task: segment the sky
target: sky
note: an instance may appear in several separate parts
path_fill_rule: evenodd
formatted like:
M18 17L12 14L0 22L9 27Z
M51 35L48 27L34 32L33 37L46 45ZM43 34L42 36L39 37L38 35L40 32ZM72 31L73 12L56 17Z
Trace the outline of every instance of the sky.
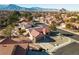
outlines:
M73 10L79 11L79 4L20 4L19 6L30 8L33 7L37 7L46 8L50 8L59 9L64 8L68 10L75 11Z

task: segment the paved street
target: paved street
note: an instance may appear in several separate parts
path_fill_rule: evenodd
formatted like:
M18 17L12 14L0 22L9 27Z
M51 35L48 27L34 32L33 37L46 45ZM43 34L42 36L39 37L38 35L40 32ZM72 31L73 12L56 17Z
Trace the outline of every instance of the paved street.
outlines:
M74 34L60 29L56 30L62 34L71 34L69 35L64 35L67 36L73 39L78 40L79 40L79 35Z
M77 43L72 43L70 44L65 46L57 50L56 53L53 54L57 55L79 55L79 44Z

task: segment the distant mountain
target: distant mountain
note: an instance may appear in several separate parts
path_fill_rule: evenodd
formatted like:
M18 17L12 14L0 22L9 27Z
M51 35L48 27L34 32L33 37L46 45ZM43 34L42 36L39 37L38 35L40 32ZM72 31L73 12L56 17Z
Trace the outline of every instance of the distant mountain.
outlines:
M59 10L61 11L59 12L64 12L69 11L63 8Z
M0 10L2 10L8 6L6 5L0 5Z
M54 9L44 8L37 7L33 7L28 10L33 11L60 11L58 9Z
M11 4L9 5L4 9L13 10L18 10L23 9L21 7L16 5Z
M20 11L24 10L23 11L27 9L13 4L8 4L10 5L0 5L0 10L11 10Z
M35 11L33 12L38 11L60 11L57 9L50 9L46 8L34 7L31 8L21 7L17 5L13 4L8 4L10 5L0 5L0 10L7 10L20 11Z
M39 11L42 11L42 8L38 7L33 7L28 9L31 11L37 11L35 10Z

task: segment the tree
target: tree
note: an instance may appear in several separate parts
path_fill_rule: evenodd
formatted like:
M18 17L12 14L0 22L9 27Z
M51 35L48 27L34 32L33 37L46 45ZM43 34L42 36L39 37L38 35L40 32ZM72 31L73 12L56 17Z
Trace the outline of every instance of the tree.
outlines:
M15 22L19 21L19 17L22 15L17 11L14 11L14 13L8 17L7 22L7 24L17 23Z
M32 21L33 17L34 16L29 16L28 19L28 21Z
M49 25L49 30L52 31L56 31L57 30L56 26L57 25L53 23Z
M26 21L32 21L33 17L31 12L28 12L23 14L20 16L27 18L28 20Z
M3 33L5 37L10 37L11 39L11 34L12 30L14 27L13 23L12 25L8 25L4 30Z
M64 21L68 23L70 22L70 19L65 19Z
M10 24L11 24L15 22L19 21L18 16L14 15L11 15L7 21L9 25Z
M30 12L25 13L22 14L20 15L27 18L28 16L32 16L32 13Z
M66 24L66 28L69 29L73 28L72 27L72 25L70 24Z
M19 19L19 18L21 15L19 11L14 11L13 13L9 15L6 19L2 18L4 19L0 19L0 25L1 29L2 27L6 27L11 24L15 23L20 20Z
M6 26L7 26L7 19L0 19L0 25L1 27Z
M26 30L24 29L20 29L19 32L21 36L25 31L26 33Z

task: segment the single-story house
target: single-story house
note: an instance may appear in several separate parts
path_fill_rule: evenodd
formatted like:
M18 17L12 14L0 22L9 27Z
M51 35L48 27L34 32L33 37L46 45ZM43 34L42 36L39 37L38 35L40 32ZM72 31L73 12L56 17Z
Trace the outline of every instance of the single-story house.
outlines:
M34 28L30 28L29 30L30 34L34 40L35 37L35 39L39 39L45 36L47 32L48 34L49 31L47 27L36 27Z

